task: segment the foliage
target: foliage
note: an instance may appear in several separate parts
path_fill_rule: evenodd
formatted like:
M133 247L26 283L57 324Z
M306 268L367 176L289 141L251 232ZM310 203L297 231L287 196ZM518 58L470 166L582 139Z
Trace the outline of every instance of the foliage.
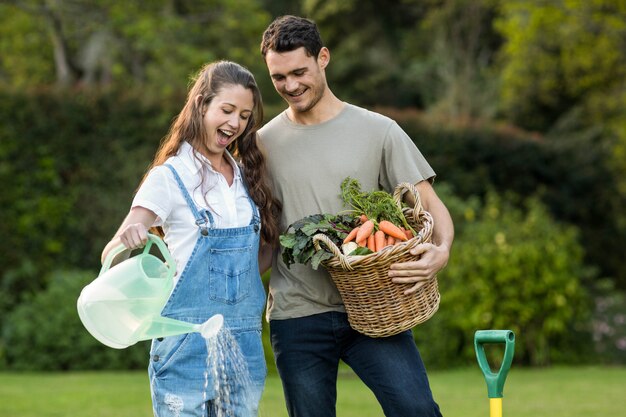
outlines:
M305 15L315 20L321 31L325 43L330 49L333 59L332 63L328 68L328 77L335 92L342 98L362 104L413 104L420 101L420 91L413 88L403 88L402 77L406 68L401 56L397 53L399 45L406 36L410 36L416 22L422 18L424 11L422 6L416 2L410 2L397 0L389 1L378 0L365 2L338 0L305 0L302 5ZM414 53L421 56L420 51L416 49Z
M191 2L176 2L161 0L148 2L112 0L93 2L54 2L38 0L14 0L0 6L0 26L8 25L1 30L10 38L19 42L0 43L0 52L6 52L10 60L0 64L0 74L7 73L7 84L20 88L29 87L34 82L55 80L57 85L65 87L84 86L151 87L144 90L144 94L170 94L185 88L190 72L199 68L203 63L219 59L231 59L258 71L263 67L259 55L250 53L258 48L260 36L270 17L256 0L202 0ZM35 68L33 63L45 59L45 65ZM37 52L27 55L21 54L39 48ZM29 77L31 68L37 78Z
M626 292L615 289L613 283L608 280L602 280L594 293L594 313L592 323L592 333L595 351L594 353L604 361L613 364L626 364Z
M31 16L19 10L11 10L6 6L0 4L0 58L0 85L8 86L10 85L16 88L27 88L33 85L49 85L55 81L55 74L53 52L50 47L45 28L40 19Z
M438 277L442 298L439 310L429 328L418 327L415 331L418 340L424 337L428 339L445 338L436 347L437 361L466 361L474 357L472 338L476 329L512 329L518 336L516 346L516 361L523 364L544 365L550 363L555 355L555 343L571 339L574 333L581 336L579 341L590 340L585 327L591 317L589 294L582 283L593 275L582 263L583 249L578 242L575 228L555 222L535 197L528 198L523 205L518 205L513 198L502 198L490 190L484 203L477 206L476 201L470 203L464 211L458 212L462 204L451 204L455 223L465 223L456 238L449 265ZM570 346L571 351L583 348L584 342L575 347Z
M624 35L626 31L626 2L622 0L596 0L585 2L559 1L553 2L519 0L503 2L502 15L496 22L496 27L507 39L502 51L503 69L503 104L515 121L526 127L544 130L570 109L582 104L593 112L588 101L599 95L624 94L623 80L626 75L626 54L622 48Z
M329 66L328 73L334 89L340 96L364 104L404 106L418 106L453 117L494 116L497 108L497 72L490 70L502 38L491 25L496 12L497 0L461 0L441 1L437 0L371 1L367 2L328 0L308 0L303 3L303 10L318 23L326 42L334 56L340 57Z
M367 192L362 192L360 183L355 179L348 177L341 182L341 196L345 205L350 208L350 212L355 217L363 215L377 223L383 220L387 220L396 225L402 225L408 230L413 230L407 222L400 208L396 203L392 195L382 190L375 190Z
M76 302L82 288L95 278L95 273L84 270L57 270L50 272L48 278L49 284L45 290L38 293L16 308L10 313L4 322L1 338L3 346L0 352L0 363L13 370L57 370L106 369L137 369L146 367L148 353L148 347L145 341L123 350L116 350L103 345L90 335L81 323L76 310Z
M560 0L552 2L517 0L503 2L501 15L493 24L506 40L500 52L502 75L501 101L505 117L512 122L526 128L544 131L560 131L559 140L563 141L582 132L600 133L600 141L594 146L609 146L613 155L608 162L616 173L616 188L622 196L626 195L626 85L626 50L623 45L626 34L626 0L597 0L582 2Z
M489 186L500 193L512 192L520 196L537 195L549 209L552 217L575 226L580 230L579 241L584 246L586 263L599 267L601 276L609 277L614 280L618 288L626 289L626 265L621 260L626 239L626 194L619 191L620 172L614 169L611 163L613 156L610 147L600 145L601 139L598 135L584 134L546 137L526 132L507 125L487 124L448 124L444 126L416 112L381 109L383 113L396 119L407 132L438 174L437 181L445 181L451 185L458 196L465 198L476 196L482 198Z
M502 37L493 27L492 22L497 13L498 0L459 0L447 1L432 0L421 3L425 15L402 36L399 53L408 68L402 72L402 81L408 89L421 92L424 107L430 113L459 119L478 118L492 119L498 114L499 108L498 94L499 82L499 74L494 65L498 51L502 43Z

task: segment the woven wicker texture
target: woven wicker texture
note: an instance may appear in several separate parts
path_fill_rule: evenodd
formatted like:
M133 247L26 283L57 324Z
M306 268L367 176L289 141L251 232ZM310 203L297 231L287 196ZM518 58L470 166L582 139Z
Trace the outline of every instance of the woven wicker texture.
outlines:
M337 246L324 234L317 234L312 238L316 249L320 250L323 243L335 257L323 263L338 289L343 300L351 327L356 330L372 337L384 337L394 335L411 328L431 318L439 307L440 296L436 277L423 286L415 294L405 295L404 291L410 288L415 284L394 284L388 274L390 264L415 260L415 256L410 254L409 250L422 243L431 241L433 226L432 216L422 207L418 191L412 183L401 183L396 187L393 197L399 207L405 192L411 193L416 201L413 209L404 207L403 212L408 223L417 231L417 236L405 242L387 247L373 254L362 256L345 256Z

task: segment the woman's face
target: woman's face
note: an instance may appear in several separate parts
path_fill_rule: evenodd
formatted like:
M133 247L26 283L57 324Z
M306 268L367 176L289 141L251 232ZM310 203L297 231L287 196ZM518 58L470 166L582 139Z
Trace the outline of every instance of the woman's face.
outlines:
M253 94L251 90L238 85L225 85L209 104L203 116L203 126L206 132L207 141L206 145L210 155L208 155L209 159L212 157L221 157L224 151L236 138L240 136L245 129L253 112L254 103Z

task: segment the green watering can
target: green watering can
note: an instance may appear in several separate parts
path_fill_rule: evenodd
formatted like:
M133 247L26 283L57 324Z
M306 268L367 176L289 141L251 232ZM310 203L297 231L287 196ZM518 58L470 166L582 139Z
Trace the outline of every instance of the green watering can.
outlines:
M98 277L92 282L83 288L77 302L77 310L82 323L92 336L107 346L118 349L123 349L143 340L194 332L199 332L207 339L216 335L223 325L223 316L218 313L202 324L195 324L164 317L160 313L168 299L173 287L173 281L176 265L164 242L155 235L149 234L147 243L142 253L132 257L112 267L111 263L115 257L126 249L123 244L115 248L107 255ZM148 252L154 243L163 255L165 262Z

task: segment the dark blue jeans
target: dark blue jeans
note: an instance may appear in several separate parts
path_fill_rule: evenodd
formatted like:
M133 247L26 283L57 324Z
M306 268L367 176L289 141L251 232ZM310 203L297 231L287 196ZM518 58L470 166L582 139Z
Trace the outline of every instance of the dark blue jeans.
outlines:
M410 331L386 338L372 338L357 332L350 327L345 313L329 312L300 318L270 321L271 340L277 366L282 381L289 417L332 417L336 415L337 374L340 359L348 364L375 395L387 417L441 416L438 406L433 399L425 368Z

